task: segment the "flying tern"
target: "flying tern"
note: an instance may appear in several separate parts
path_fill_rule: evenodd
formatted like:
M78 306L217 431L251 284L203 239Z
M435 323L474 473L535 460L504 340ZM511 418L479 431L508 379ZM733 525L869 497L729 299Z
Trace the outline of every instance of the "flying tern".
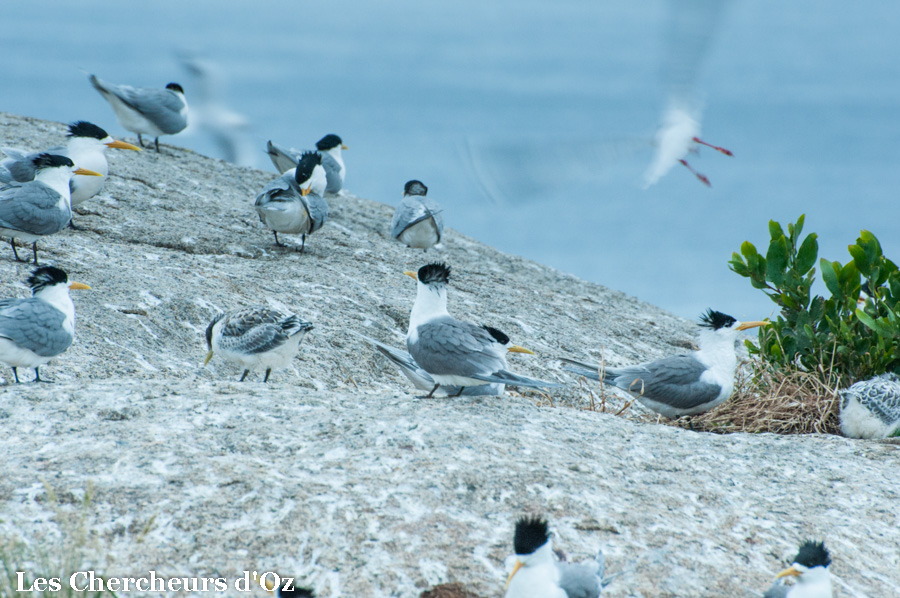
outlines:
M47 382L40 378L39 367L67 350L74 338L75 312L69 289L91 289L88 285L77 282L69 282L66 272L53 266L43 266L35 269L26 282L32 290L32 298L14 298L0 299L0 362L12 367L16 383L20 382L17 371L19 367L35 368L35 382Z
M443 219L441 207L433 200L426 197L428 189L423 183L417 180L411 180L405 184L402 200L395 210L392 221L391 230L391 236L409 247L425 250L441 242L443 230Z
M667 357L637 365L618 368L605 368L603 372L604 382L631 393L641 404L658 414L671 418L703 413L724 402L733 392L735 372L738 360L735 350L737 332L769 324L763 321L739 322L732 317L711 309L701 317L701 326L705 328L698 339L700 351ZM570 364L565 369L595 380L599 381L601 369L599 365L589 364L562 357L563 362Z

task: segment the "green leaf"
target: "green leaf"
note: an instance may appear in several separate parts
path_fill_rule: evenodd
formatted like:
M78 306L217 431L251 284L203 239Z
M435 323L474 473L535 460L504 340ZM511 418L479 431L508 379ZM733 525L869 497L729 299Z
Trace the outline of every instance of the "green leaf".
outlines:
M838 274L841 267L839 262L830 262L824 258L820 260L820 268L823 280L832 295L838 295L840 292L840 287L838 283Z
M787 240L783 235L779 238L774 238L771 242L766 257L766 279L771 282L776 286L780 286L783 280L788 261L788 249Z
M795 269L801 276L806 274L810 269L814 267L817 256L818 249L817 236L815 233L811 233L805 238L798 251L795 263Z
M865 250L860 245L849 245L848 250L852 257L859 271L864 276L869 277L872 264Z
M860 233L860 237L857 241L858 244L862 246L866 253L869 263L875 263L882 255L880 244L874 234L866 230L862 230Z
M781 238L785 237L784 231L779 223L773 220L769 220L769 228L770 236L773 241Z
M853 297L854 303L859 294L860 284L860 275L855 263L851 261L846 264L841 270L839 274L839 281L842 293L844 297Z
M758 255L758 252L753 244L748 241L744 241L741 246L741 252L744 256L748 257L752 255Z
M801 215L797 221L794 225L789 225L790 237L791 242L793 246L796 246L798 240L803 229L805 219L805 215Z
M856 309L854 313L860 322L880 335L888 337L892 335L893 331L889 327L884 325L881 321L873 318L860 309Z

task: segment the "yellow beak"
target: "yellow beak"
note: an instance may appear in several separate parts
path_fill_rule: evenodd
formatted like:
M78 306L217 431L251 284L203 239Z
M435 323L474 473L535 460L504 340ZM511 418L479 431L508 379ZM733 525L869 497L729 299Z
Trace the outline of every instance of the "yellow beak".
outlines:
M348 150L349 148L349 147L343 144L341 144L341 149L344 150Z
M748 322L744 322L737 327L736 329L741 331L756 327L765 326L772 324L767 321L750 321Z
M304 189L301 188L301 195L304 197L308 195L311 191L311 184L308 188Z
M209 350L206 357L203 365L204 365L205 368L209 362L212 358L214 353L213 350Z
M517 345L513 345L507 348L507 352L522 353L534 355L535 353L523 347Z
M140 147L121 141L117 140L113 140L112 142L106 144L108 148L121 149L131 150L138 151L142 151Z
M77 168L74 172L74 174L82 175L87 176L96 176L100 177L105 176L94 171L86 169L81 168Z
M266 588L269 592L274 594L275 592L275 585L267 576L264 582Z
M418 280L416 272L408 271L404 271L404 274L408 276L409 276L415 280Z
M514 576L523 565L521 561L517 559L515 563L514 567L507 580L505 588L508 588L509 585Z
M68 288L74 290L92 290L91 287L85 284L78 282L72 282L69 286Z
M790 576L798 577L803 574L792 566L784 570L777 575L775 579L779 579L783 577Z

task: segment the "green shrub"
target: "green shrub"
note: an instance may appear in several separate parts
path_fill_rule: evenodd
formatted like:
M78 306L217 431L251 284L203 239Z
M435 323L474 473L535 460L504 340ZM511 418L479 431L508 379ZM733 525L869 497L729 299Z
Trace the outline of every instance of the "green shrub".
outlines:
M811 294L818 251L817 235L813 232L800 240L804 219L802 215L795 224L788 224L786 235L779 222L769 222L770 243L764 257L749 240L742 244L740 254L734 252L728 266L735 272L749 279L754 287L763 290L782 310L771 326L759 328L759 347L747 343L749 350L777 369L785 371L798 367L807 371L820 371L829 376L837 375L847 384L879 374L900 369L900 319L897 314L900 297L900 272L895 264L883 256L880 244L872 233L862 230L855 244L848 247L852 259L845 264L835 261L819 260L823 280L831 295L827 298ZM860 310L858 304L863 279L867 284L871 297Z

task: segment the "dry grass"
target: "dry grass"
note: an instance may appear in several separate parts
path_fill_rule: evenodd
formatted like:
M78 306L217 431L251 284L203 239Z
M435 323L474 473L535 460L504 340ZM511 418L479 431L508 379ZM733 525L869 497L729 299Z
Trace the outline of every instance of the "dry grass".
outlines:
M464 585L458 582L440 584L422 592L419 598L481 598L479 595L471 591Z
M733 396L720 406L704 414L674 421L672 425L717 433L745 432L750 433L803 434L814 433L840 434L838 413L840 400L836 390L841 387L840 378L821 366L818 372L796 370L786 373L755 365L756 371L751 375L741 371L738 376Z

